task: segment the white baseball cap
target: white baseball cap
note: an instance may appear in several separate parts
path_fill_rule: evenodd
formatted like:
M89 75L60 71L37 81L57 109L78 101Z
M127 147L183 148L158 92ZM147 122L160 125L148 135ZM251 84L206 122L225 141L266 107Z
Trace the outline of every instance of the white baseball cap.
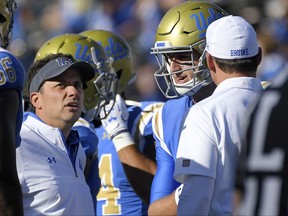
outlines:
M206 34L206 51L213 56L217 58L226 59L240 59L252 57L258 54L259 50L259 47L256 33L252 25L251 25L243 18L239 16L234 16L230 15L221 18L215 21L208 26Z

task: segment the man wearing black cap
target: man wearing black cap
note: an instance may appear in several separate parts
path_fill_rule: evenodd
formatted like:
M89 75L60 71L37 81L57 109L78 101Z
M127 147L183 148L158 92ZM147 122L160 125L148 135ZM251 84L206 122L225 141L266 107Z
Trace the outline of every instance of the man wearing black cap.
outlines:
M24 210L25 215L41 214L66 215L95 215L92 199L89 189L85 181L84 172L86 160L84 151L79 143L79 137L77 131L70 130L81 114L84 96L83 89L85 86L85 82L91 80L95 74L93 67L88 62L80 61L75 62L70 56L60 54L54 54L33 63L29 70L28 77L28 86L31 104L34 108L34 112L28 112L24 114L23 123L20 134L22 139L20 147L16 151L18 176L22 187Z

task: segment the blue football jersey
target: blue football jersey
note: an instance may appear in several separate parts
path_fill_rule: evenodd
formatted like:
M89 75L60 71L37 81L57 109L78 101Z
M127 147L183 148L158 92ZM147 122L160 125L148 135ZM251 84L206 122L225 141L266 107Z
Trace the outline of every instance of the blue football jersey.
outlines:
M94 126L90 124L84 118L80 117L77 122L73 125L73 129L78 131L78 132L80 139L81 144L85 152L86 157L87 157L91 160L90 163L90 169L88 175L87 177L86 175L86 181L90 189L93 201L93 202L96 206L96 196L99 190L100 185L98 173L98 163L97 152L98 138L94 129Z
M179 182L175 181L173 177L174 173L175 163L178 146L178 144L183 123L188 112L188 111L192 105L192 98L189 96L184 96L180 98L168 100L156 113L153 119L153 127L155 140L156 150L156 154L157 168L156 173L154 177L151 190L150 203L151 203L172 193L180 184Z
M98 156L99 176L101 180L101 184L99 192L97 196L97 215L147 215L148 205L142 202L142 200L138 197L129 183L114 146L104 129L101 127L96 129L96 132L99 140L98 147ZM154 146L154 141L152 129L152 117L156 110L164 104L161 102L152 102L150 101L144 102L126 101L129 114L128 124L128 128L141 152L145 152L145 149Z
M16 146L17 148L20 144L20 140L21 141L19 133L21 128L23 115L22 94L23 89L25 81L26 74L24 69L22 65L18 59L10 52L2 48L0 48L0 90L3 89L13 89L17 91L19 96L19 104L17 117L16 128Z

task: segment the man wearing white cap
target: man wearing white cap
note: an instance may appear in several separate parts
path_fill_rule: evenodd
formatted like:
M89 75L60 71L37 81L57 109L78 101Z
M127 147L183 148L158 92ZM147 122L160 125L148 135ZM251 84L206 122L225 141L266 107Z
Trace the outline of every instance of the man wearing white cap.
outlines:
M86 161L85 153L79 142L79 137L77 132L70 129L80 116L82 111L84 96L83 88L85 87L85 83L93 78L95 74L93 67L87 62L81 61L74 62L70 56L59 54L54 54L33 63L29 70L28 79L28 86L30 97L30 101L34 108L34 112L25 112L22 127L20 133L22 139L20 147L16 148L17 170L23 194L24 215L95 215L92 199L89 188L85 181L84 172Z
M208 26L206 37L207 42L206 47L206 56L207 64L213 80L217 87L212 95L193 106L189 111L182 130L177 153L176 166L174 174L175 179L184 184L180 198L178 208L178 215L232 215L233 211L233 195L236 169L241 148L241 144L243 127L249 108L258 98L263 90L260 80L256 78L256 71L261 59L261 49L258 45L256 33L251 25L241 17L235 16L226 16L215 21Z

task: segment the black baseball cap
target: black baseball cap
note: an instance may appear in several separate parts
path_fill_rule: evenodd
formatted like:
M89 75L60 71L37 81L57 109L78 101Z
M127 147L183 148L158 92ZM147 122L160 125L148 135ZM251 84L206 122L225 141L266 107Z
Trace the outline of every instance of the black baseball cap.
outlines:
M77 69L81 78L83 83L84 83L94 78L95 74L94 68L87 62L83 61L78 61L74 62L70 59L66 57L60 57L53 59L50 61L39 70L34 76L31 81L29 89L29 93L36 92L38 92L40 87L43 82L47 80L55 77L60 75L66 71L68 69Z

